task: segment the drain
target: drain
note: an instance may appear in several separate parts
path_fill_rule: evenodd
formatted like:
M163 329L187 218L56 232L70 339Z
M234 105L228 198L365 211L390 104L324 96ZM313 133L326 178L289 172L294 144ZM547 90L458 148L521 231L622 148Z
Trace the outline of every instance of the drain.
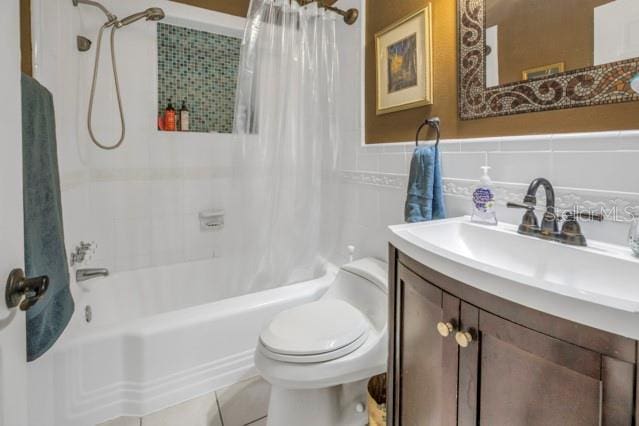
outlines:
M87 305L84 310L85 316L85 320L88 324L89 323L92 321L92 310L91 306Z

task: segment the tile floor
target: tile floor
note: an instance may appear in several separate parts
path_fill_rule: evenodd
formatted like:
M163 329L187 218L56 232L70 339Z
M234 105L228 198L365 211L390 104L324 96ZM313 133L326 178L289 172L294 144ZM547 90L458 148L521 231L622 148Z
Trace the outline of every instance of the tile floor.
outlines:
M123 417L103 423L97 426L236 426L265 426L270 394L270 385L260 377L254 377L215 392L197 398L140 418L134 417Z

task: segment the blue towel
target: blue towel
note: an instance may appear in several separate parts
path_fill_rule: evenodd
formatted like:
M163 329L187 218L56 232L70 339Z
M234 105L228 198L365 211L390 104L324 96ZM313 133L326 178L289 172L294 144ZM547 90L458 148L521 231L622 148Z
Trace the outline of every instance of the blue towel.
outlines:
M440 159L438 149L434 146L425 146L416 148L412 158L410 172L405 209L405 220L409 223L428 221L435 219L445 219L446 213L443 191Z
M23 74L22 81L23 180L24 216L25 272L28 277L49 276L49 287L44 296L27 311L27 356L29 361L35 360L47 351L63 332L74 311L74 304L69 287L69 276L64 238L62 210L59 177L53 101L51 93L36 81Z

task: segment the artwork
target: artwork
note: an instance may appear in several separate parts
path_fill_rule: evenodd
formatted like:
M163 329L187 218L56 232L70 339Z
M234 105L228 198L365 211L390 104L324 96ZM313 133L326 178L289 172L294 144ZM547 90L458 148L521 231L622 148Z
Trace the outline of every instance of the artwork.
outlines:
M377 72L377 115L385 114L432 104L432 61L431 8L430 3L426 8L405 18L376 34Z
M565 65L562 61L561 63L553 64L526 70L522 71L522 80L527 80L545 77L555 74L561 73L565 71Z
M417 69L417 33L412 35L388 47L388 92L393 93L410 87L417 86L418 82Z

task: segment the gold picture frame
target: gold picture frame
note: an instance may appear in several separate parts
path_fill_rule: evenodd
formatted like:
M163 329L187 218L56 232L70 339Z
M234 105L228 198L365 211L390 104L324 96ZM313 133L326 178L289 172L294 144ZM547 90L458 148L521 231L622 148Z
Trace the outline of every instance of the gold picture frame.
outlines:
M526 81L533 79L547 77L552 75L561 73L565 72L565 62L557 63L534 68L529 69L522 71L522 80Z
M377 82L376 91L377 95L376 114L380 115L433 104L433 85L432 38L432 8L430 2L426 7L402 19L379 32L375 36Z

